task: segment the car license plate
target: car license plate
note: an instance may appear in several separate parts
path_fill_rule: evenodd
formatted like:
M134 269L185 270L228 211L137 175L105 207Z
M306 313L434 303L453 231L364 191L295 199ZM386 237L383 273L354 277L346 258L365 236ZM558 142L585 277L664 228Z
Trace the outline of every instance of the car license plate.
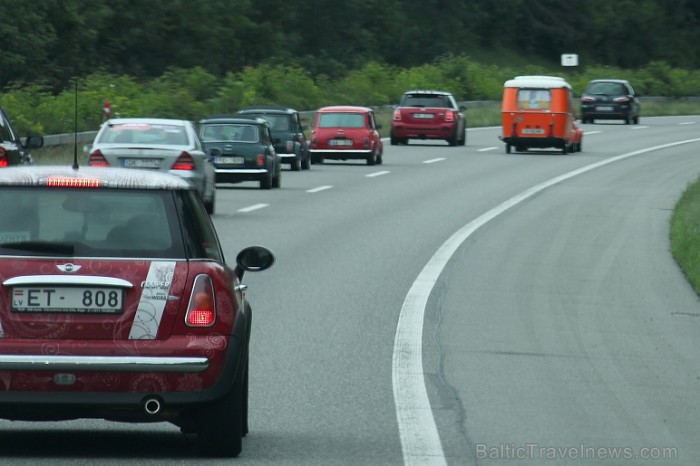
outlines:
M122 312L123 290L116 288L70 287L50 287L37 286L33 287L16 287L12 289L12 311L17 312L25 312L48 313L58 312L69 313L86 313L113 314Z
M596 111L613 111L613 107L611 106L597 106L596 109Z
M434 117L434 115L430 113L415 113L411 116L416 119L433 119Z
M525 128L520 132L523 134L544 134L544 129L540 128Z
M215 159L215 163L220 164L232 164L239 165L244 163L244 157L216 157Z
M329 145L334 146L351 146L352 144L352 140L344 139L331 139L333 140L329 140Z
M160 160L156 159L122 159L122 166L126 168L147 168L156 169L160 167Z

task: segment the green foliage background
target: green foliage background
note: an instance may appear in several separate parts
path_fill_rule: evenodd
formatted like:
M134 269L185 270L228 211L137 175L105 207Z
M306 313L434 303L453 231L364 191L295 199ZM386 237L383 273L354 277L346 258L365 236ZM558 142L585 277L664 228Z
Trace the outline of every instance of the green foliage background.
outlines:
M530 65L519 68L482 64L466 56L446 55L429 64L406 68L371 62L334 80L324 75L314 77L300 66L264 64L217 76L200 67L188 69L170 68L157 78L140 81L130 76L96 72L77 80L78 131L95 131L103 121L102 101L110 100L114 116L179 118L197 120L209 114L233 112L250 104L271 104L288 106L301 110L312 110L325 105L346 104L378 106L395 104L405 90L413 88L430 88L451 91L460 101L500 100L503 82L517 75L528 74L552 74L565 77L572 85L576 93L580 93L591 78L616 77L631 79L640 94L676 98L687 96L700 96L700 72L674 68L663 62L655 62L636 70L607 67L592 67L582 70L558 67L552 68ZM74 128L76 97L75 85L56 93L42 84L8 86L2 96L2 103L20 133L58 134L72 132Z

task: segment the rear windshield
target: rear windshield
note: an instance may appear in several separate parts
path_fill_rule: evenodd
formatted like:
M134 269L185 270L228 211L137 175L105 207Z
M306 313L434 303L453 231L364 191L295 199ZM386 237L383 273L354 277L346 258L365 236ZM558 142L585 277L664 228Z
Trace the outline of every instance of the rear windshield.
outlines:
M405 107L427 107L448 108L452 108L452 104L448 96L442 95L411 94L410 94L405 94L402 99L400 106Z
M549 89L526 89L518 89L517 96L518 109L549 109L551 102L551 94Z
M596 83L590 83L585 92L585 93L590 94L615 95L627 95L627 89L625 85L620 83L608 82L598 82Z
M185 253L173 192L152 190L80 189L52 189L32 187L3 187L0 192L0 253L6 255L49 255L91 257L108 257L185 258Z
M205 124L200 127L200 137L203 142L244 142L251 143L260 141L260 133L258 125L246 124L231 124L220 123L216 124Z
M271 131L290 131L290 119L289 115L271 114L256 114L256 116L264 119L269 122Z
M180 145L184 145L188 144L188 138L184 126L161 124L142 124L130 123L128 124L117 124L107 126L101 133L97 142L103 144L135 144Z
M341 127L352 128L361 128L365 127L365 118L364 114L356 113L321 113L318 122L318 127L323 128Z

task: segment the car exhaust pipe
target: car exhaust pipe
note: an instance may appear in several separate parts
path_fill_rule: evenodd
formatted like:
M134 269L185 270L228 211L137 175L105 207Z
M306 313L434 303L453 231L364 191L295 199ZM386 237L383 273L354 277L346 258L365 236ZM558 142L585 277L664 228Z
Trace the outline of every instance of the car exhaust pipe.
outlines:
M145 413L149 415L157 415L161 411L162 407L161 402L156 398L147 398L143 404Z

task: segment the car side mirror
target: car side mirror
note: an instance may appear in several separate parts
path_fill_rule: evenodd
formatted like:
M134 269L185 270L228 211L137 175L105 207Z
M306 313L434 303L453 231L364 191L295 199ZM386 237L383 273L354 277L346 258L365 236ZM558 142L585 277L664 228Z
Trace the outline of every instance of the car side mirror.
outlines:
M267 248L262 246L251 246L245 248L239 252L236 258L236 273L240 280L241 279L245 271L262 271L271 267L275 261L275 257L273 252Z

